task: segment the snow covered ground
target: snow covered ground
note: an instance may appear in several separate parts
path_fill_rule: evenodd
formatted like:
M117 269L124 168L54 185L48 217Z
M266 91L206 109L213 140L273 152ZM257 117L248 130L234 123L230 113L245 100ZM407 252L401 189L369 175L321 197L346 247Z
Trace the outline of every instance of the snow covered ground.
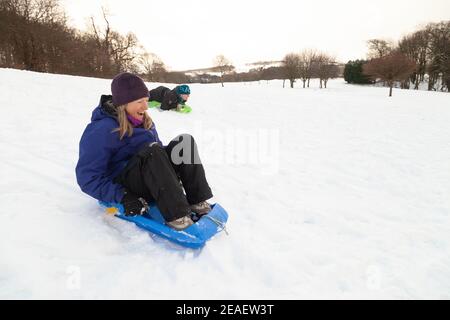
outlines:
M283 89L279 81L246 84L192 85L191 105L195 110L189 115L149 110L165 143L179 133L188 132L197 138L201 155L215 198L230 214L229 235L220 234L199 251L183 249L153 238L133 225L104 214L95 201L82 193L77 186L74 171L77 160L79 139L102 93L109 93L110 80L44 74L0 68L0 205L0 298L63 298L236 299L372 298L405 299L450 298L450 95L445 93L394 90L394 97L388 98L388 89L347 85L341 80L330 81L328 90L320 90L315 82L310 89Z

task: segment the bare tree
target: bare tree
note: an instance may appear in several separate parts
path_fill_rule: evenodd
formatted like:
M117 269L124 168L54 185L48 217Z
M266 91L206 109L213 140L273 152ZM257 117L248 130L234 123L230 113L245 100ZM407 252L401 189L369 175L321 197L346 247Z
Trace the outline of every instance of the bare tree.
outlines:
M67 26L67 18L60 4L60 0L0 0L0 66L11 67L43 72L50 72L91 76L109 77L116 72L138 70L136 49L138 48L138 42L136 36L131 33L124 36L113 30L110 26L107 11L102 8L104 23L101 27L91 18L91 32L83 33Z
M300 53L299 70L299 75L303 83L303 88L305 88L307 81L307 86L309 89L310 81L310 80L312 76L313 68L313 64L315 60L317 55L317 51L310 49L306 49L308 50L305 50Z
M368 58L371 59L384 57L393 51L394 45L390 42L385 40L379 39L372 39L367 41L369 49Z
M429 24L426 28L427 35L429 40L429 61L427 69L429 77L429 90L432 90L440 77L441 81L441 86L440 90L443 91L446 86L450 92L450 21L441 21L443 22Z
M137 55L135 51L138 47L138 41L136 37L133 33L128 33L125 37L112 29L109 20L108 10L102 7L102 11L104 23L104 27L101 27L96 24L94 18L91 16L91 29L90 33L97 45L97 53L96 57L99 68L98 72L103 76L107 77L125 71L130 71L133 69L137 69L135 65L135 60Z
M49 24L64 21L66 21L66 16L60 5L58 0L0 0L0 6L5 9L9 11L22 17L24 22L37 22Z
M150 53L146 52L140 56L139 62L142 67L146 77L149 81L156 82L165 82L165 76L167 72L165 65L161 59L157 55Z
M215 69L221 74L221 81L222 87L224 87L223 78L224 80L224 75L234 70L235 68L229 60L223 55L218 55L214 60L213 64L214 64Z
M136 37L133 33L129 33L125 36L123 36L116 31L111 32L110 51L114 64L115 73L119 73L123 71L130 71L134 67L133 64L136 57L135 50L137 46L138 42Z
M338 77L339 73L339 69L337 64L334 58L324 53L318 53L315 57L313 64L313 71L315 75L319 78L320 82L320 88L327 88L328 80L334 78Z
M283 60L284 74L284 78L289 80L290 82L290 87L293 88L297 78L299 78L300 74L299 72L300 64L300 57L298 54L294 53L290 53L285 56Z
M95 41L97 45L97 53L95 57L98 68L97 72L104 77L113 76L112 64L110 52L111 44L111 32L112 32L108 18L108 14L105 8L102 7L103 18L105 22L105 26L103 29L95 23L95 20L93 16L90 18L91 22L91 35Z
M416 70L416 63L412 60L403 54L399 52L394 52L383 57L373 59L363 66L363 73L375 79L380 79L386 82L390 88L389 95L391 98L393 86L395 81L402 81L410 77L412 73Z
M423 81L425 76L427 64L427 54L429 47L429 43L427 35L425 31L421 30L414 33L410 35L404 36L400 41L398 46L400 51L411 59L415 61L417 65L417 70L411 75L410 79L407 79L402 85L403 88L409 88L409 84L410 80L414 85L414 89L417 90L419 87L419 83Z
M57 0L0 0L0 39L1 43L0 50L0 63L29 70L38 71L48 71L49 68L47 56L53 52L50 51L58 45L55 40L60 38L55 36L66 23L66 18L64 13ZM53 39L51 44L49 39Z

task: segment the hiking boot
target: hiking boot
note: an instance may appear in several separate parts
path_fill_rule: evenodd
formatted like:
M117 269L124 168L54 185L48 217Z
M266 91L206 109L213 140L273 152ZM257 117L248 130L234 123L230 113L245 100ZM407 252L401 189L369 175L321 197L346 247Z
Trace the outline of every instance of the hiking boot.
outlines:
M194 223L190 217L191 216L185 216L178 219L168 222L166 222L167 225L176 230L179 231L183 230L194 224Z
M199 218L204 215L205 215L211 211L211 205L206 201L202 201L202 202L190 206L191 211L195 213Z

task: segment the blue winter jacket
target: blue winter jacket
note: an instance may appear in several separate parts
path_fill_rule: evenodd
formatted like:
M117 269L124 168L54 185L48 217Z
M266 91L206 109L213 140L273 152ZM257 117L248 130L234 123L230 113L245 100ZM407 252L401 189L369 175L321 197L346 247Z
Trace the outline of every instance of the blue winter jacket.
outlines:
M113 182L113 180L125 167L130 158L134 155L146 144L156 142L161 145L154 123L149 131L139 127L134 128L131 138L127 134L120 140L118 131L113 132L119 125L116 117L111 110L106 104L111 102L111 96L102 95L99 106L95 108L92 114L91 123L88 124L81 138L79 146L79 159L76 168L76 173L77 181L82 191L98 200L109 202L120 202L124 193L122 186Z

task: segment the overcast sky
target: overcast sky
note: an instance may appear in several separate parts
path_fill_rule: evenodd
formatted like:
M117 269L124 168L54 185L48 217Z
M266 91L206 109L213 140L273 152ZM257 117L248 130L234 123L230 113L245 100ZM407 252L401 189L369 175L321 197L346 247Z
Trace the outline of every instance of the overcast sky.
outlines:
M158 55L171 70L184 70L211 66L215 55L223 54L237 66L261 60L281 60L286 53L308 48L316 48L335 56L340 61L345 62L350 59L364 58L367 52L367 39L382 38L395 41L429 22L438 22L442 20L450 20L450 0L318 0L261 0L257 1L239 0L126 0L62 0L72 25L80 29L86 29L87 18L94 15L100 23L101 7L106 7L111 15L110 22L113 28L123 33L131 31L136 34L141 44L149 51Z

